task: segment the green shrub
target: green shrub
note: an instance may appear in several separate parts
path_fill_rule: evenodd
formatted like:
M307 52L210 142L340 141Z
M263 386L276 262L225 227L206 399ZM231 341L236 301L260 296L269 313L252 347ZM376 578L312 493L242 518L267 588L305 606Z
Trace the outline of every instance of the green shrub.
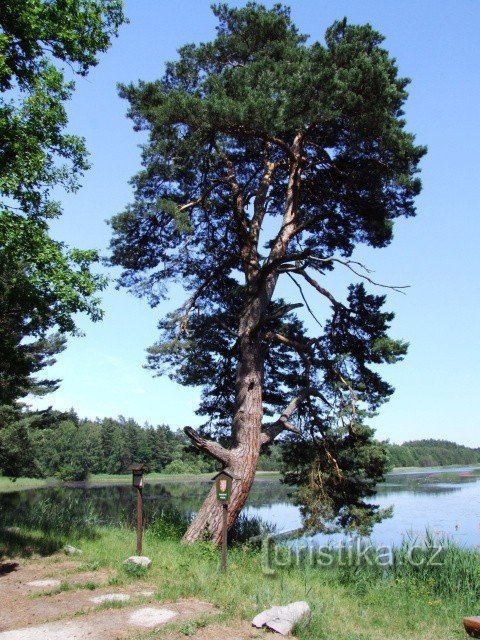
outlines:
M142 578L146 576L147 572L147 568L136 564L132 562L127 562L122 565L123 569L127 576L134 578Z
M159 539L166 540L180 540L188 526L190 522L190 517L183 512L173 507L166 507L153 517L152 521L147 530L150 534Z
M63 481L68 482L76 482L83 481L87 480L89 474L88 469L84 468L80 466L76 467L72 465L67 465L62 467L55 473L55 477L56 477Z

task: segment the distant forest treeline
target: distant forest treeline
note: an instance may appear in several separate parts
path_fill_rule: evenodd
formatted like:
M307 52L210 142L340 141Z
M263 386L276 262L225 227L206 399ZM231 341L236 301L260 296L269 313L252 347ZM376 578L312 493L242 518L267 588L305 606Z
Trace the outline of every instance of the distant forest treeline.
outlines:
M182 431L174 431L167 425L152 426L147 424L143 427L134 420L121 417L92 420L80 419L74 411L65 413L54 411L16 413L7 407L0 407L0 474L11 476L58 477L64 480L84 480L89 473L121 474L127 472L132 462L142 462L148 466L150 471L171 474L196 473L207 473L216 470L217 462L194 451L190 442ZM260 468L266 470L280 468L280 451L276 450L261 457Z
M417 466L421 467L451 465L464 465L480 463L480 448L471 448L448 441L431 439L426 439L406 442L401 445L392 444L388 444L390 460L393 467L404 467Z
M84 480L89 473L119 474L127 472L132 462L142 462L149 466L150 471L168 474L197 473L208 473L216 470L216 462L193 451L187 438L182 431L174 431L167 425L140 425L134 420L121 417L92 420L80 419L74 411L63 413L55 411L35 412L10 412L0 411L0 473L11 476L59 477L64 480ZM459 465L480 463L480 449L473 449L447 441L431 439L407 442L401 445L385 443L389 453L392 467L416 466ZM259 470L280 471L282 464L282 443L276 443L260 457Z

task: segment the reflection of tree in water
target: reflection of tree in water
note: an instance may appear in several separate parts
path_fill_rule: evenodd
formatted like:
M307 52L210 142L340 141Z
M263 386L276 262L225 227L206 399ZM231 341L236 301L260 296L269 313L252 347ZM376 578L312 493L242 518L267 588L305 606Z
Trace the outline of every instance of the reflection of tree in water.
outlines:
M101 524L123 525L132 526L135 520L136 493L129 484L103 487L48 488L0 494L0 526L19 526L30 522L32 512L44 500L67 503L73 496L85 507L90 506ZM186 514L194 513L201 504L210 487L210 482L169 482L165 484L148 484L148 478L144 493L144 505L145 521L148 526L162 510L173 507ZM254 484L248 501L249 506L258 507L272 503L289 501L289 489L277 480L263 480Z
M20 526L31 522L32 515L43 500L51 500L65 504L65 510L71 509L72 498L78 501L80 511L85 513L93 511L98 521L103 524L134 526L136 498L135 492L130 485L104 486L105 487L49 488L0 494L0 526ZM188 515L193 513L198 509L209 490L211 484L207 481L154 483L148 484L148 476L144 494L145 519L147 526L164 510L167 514L173 509ZM439 495L461 490L463 484L478 481L478 476L459 476L457 471L438 474L412 474L390 475L386 483L378 487L379 494L385 496L392 493L407 492L414 494L424 494ZM291 489L276 479L261 479L254 484L249 497L248 506L257 507L291 502Z
M388 474L386 482L378 485L377 490L379 494L384 495L401 492L409 492L415 494L433 494L440 495L460 491L465 484L475 483L479 481L479 476L477 468L467 472L452 471L436 472L411 472L400 474Z

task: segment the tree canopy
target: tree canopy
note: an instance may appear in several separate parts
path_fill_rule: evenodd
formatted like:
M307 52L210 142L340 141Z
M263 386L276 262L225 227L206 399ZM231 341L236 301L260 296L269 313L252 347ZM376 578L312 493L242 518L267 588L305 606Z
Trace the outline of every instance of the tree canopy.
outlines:
M65 346L65 334L77 332L73 316L76 312L86 312L93 320L100 319L101 313L95 292L102 288L105 281L104 277L90 273L89 265L98 258L95 251L69 250L48 236L46 224L42 221L11 214L0 215L0 236L2 243L0 254L0 403L9 403L32 392L38 395L54 390L58 381L37 379L33 376L51 362L54 356Z
M61 63L67 64L72 74L86 75L91 67L98 63L98 53L106 51L124 19L121 0L30 0L20 3L10 0L3 0L0 9L0 191L2 197L2 208L17 205L26 213L50 217L60 212L58 205L49 198L52 187L59 184L68 189L76 189L78 176L88 167L87 155L83 139L65 132L67 117L64 104L74 91L74 82L66 79Z
M143 149L143 168L133 180L135 201L113 219L112 262L125 268L119 282L155 306L167 295L169 282L181 282L189 296L182 307L160 320L161 337L150 350L149 365L158 373L166 372L185 385L204 385L200 413L209 416L202 433L186 430L196 444L238 475L232 520L247 497L259 450L282 432L291 432L292 450L289 479L309 486L299 496L314 521L322 520L317 504L328 494L328 517L338 517L343 525L358 523L362 514L375 520L376 507L363 503L386 468L387 457L364 422L366 412L376 410L394 390L378 374L377 365L398 361L406 352L406 343L390 338L387 331L394 315L383 310L385 297L368 293L361 279L372 282L367 272L351 255L358 244L381 248L391 243L395 218L415 215L414 199L421 189L417 166L425 151L406 130L403 110L408 80L399 76L396 63L382 46L383 37L369 25L351 25L343 19L326 30L325 42L312 42L293 25L288 8L276 4L271 10L251 1L242 9L223 4L212 7L219 22L214 41L181 47L177 61L168 63L162 79L121 87L136 129L148 131L150 141ZM308 332L295 309L303 306L314 313L305 296L303 286L313 289L331 313L318 335ZM328 274L338 266L355 274L345 303L327 288ZM193 539L206 526L218 541L219 513L212 494L197 517ZM274 295L278 280L292 278L300 294L285 301ZM264 425L261 415L280 417ZM217 443L205 438L205 434L221 437Z
M5 0L0 5L0 342L1 365L0 403L13 401L29 392L55 388L55 382L33 383L31 376L43 368L64 345L64 335L75 331L74 313L84 311L94 320L101 316L95 292L104 286L105 280L90 272L90 266L99 259L96 251L71 250L50 238L48 220L61 214L60 205L51 198L53 188L60 186L70 191L78 188L78 179L88 167L87 154L83 139L66 132L67 119L65 104L74 91L74 83L66 77L62 64L69 65L68 75L85 75L98 61L98 54L106 50L124 19L121 0L30 0L21 3Z

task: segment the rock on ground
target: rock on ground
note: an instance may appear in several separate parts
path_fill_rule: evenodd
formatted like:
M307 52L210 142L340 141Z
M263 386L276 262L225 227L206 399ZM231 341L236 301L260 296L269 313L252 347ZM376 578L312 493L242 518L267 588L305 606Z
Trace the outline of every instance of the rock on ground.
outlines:
M146 568L148 568L152 562L150 558L143 556L132 556L125 560L124 564L133 564Z
M130 600L130 595L123 593L109 593L101 595L92 597L91 596L90 601L95 604L102 604L108 602L125 602Z
M70 545L65 545L64 548L65 553L68 555L80 555L83 553L82 550Z
M214 610L211 605L195 601L182 601L177 603L169 603L167 607L152 605L133 608L127 608L107 610L69 620L65 619L34 626L0 632L0 640L93 640L111 640L120 638L131 637L132 632L143 630L152 630L170 621L181 621L195 616L202 613L210 613Z
M282 635L289 635L296 624L310 620L311 612L309 605L304 601L298 601L285 606L276 606L264 611L255 617L252 621L252 625L258 628L265 627Z
M25 584L30 587L41 588L47 588L45 587L55 588L60 587L61 583L60 580L54 579L45 579L41 580L36 580L29 582Z

